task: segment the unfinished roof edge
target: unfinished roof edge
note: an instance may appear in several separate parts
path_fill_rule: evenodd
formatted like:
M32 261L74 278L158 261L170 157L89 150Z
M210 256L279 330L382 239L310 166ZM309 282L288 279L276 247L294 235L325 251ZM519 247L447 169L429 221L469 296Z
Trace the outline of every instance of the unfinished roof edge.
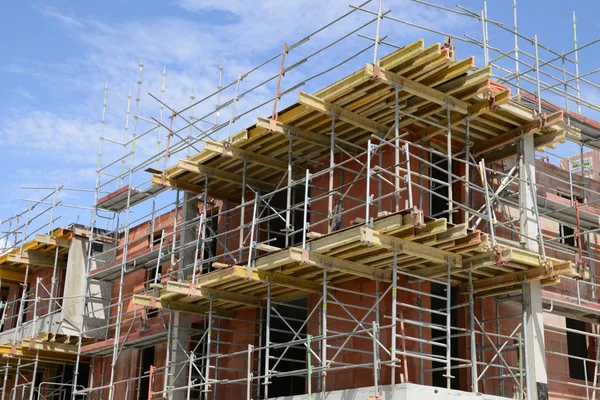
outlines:
M492 70L490 66L475 69L473 56L454 62L449 52L438 43L425 47L422 39L389 54L376 67L370 64L311 95L299 91L298 101L279 112L277 120L258 117L257 123L217 144L208 147L162 172L152 171L154 186L176 188L203 194L202 178L207 176L220 187L219 191L210 191L209 196L224 199L234 198L242 183L238 174L243 159L256 165L248 170L248 182L267 189L271 179L280 172L276 168L266 169L265 165L287 161L287 152L280 149L290 136L298 139L303 146L294 150L294 157L301 160L319 160L329 153L329 131L332 115L336 116L336 138L349 146L365 144L372 134L382 135L394 127L392 104L395 85L399 85L399 102L404 113L398 128L412 135L414 142L427 141L441 148L445 146L446 129L440 127L445 126L446 110L450 109L453 147L463 145L467 139L463 126L467 117L471 118L469 141L486 149L485 142L493 138L502 139L492 152L478 155L488 161L496 161L516 155L515 138L500 136L540 119L540 128L529 133L536 135L536 147L541 150L556 143L576 136L564 129L564 125L544 126L542 118L535 115L531 109L510 100L510 88L492 80ZM222 158L225 153L230 157Z

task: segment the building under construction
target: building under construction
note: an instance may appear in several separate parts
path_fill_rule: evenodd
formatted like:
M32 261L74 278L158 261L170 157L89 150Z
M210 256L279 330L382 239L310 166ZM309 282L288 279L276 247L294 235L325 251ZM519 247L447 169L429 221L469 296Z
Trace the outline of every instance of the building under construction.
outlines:
M579 54L600 40L558 52L517 31L517 2L512 29L488 17L486 3L481 13L461 7L451 9L413 0L480 25L481 38L456 35L396 18L394 11L370 2L350 7L348 12L228 83L220 80L215 91L179 110L165 101L165 72L160 93L150 94L158 112L150 117L139 114L144 68L140 61L136 98L129 96L124 140L101 135L93 204L66 205L60 193L75 189L58 186L1 225L6 247L0 255L2 311L0 338L1 399L174 399L413 399L430 398L596 399L600 388L600 303L595 272L600 224L600 181L583 152L600 150L600 124L583 115L599 108L585 98L586 90L596 90L591 73L579 72ZM74 207L90 212L90 223L59 224L58 215ZM416 36L413 42L395 43L385 33L408 25ZM489 40L491 30L514 41L514 48L504 51ZM568 141L581 148L580 158L561 156L555 148ZM333 26L337 38L317 47L308 45ZM258 93L269 93L268 99L252 104ZM335 60L318 58L337 48ZM103 128L107 99L107 85L102 112ZM527 42L532 52L518 48Z

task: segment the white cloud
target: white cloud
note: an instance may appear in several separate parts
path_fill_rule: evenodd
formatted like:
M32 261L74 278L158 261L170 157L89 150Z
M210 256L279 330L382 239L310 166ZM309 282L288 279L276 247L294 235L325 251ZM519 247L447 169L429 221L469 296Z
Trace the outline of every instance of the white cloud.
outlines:
M45 15L57 21L61 24L67 27L75 27L79 28L84 26L80 21L75 18L69 16L62 13L54 7L50 6L45 6L47 7L40 8L40 12Z

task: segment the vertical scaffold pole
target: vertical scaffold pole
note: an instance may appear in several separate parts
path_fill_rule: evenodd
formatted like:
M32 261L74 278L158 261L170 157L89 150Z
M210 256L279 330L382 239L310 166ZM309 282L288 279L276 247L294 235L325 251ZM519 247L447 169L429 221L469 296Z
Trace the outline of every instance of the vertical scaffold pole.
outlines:
M392 395L391 400L395 400L396 398L395 384L396 380L396 351L397 329L397 281L398 277L397 264L397 251L394 247L393 252L392 279L391 308L392 319L391 336L391 346L390 344L392 364L390 364L391 370L391 381ZM402 367L406 369L406 366Z
M379 0L379 3L377 17L376 30L374 46L373 65L379 65L378 58L378 47L380 40L380 29L382 17L383 17L382 12L382 0Z
M242 81L242 76L240 72L238 75L235 92L234 97L232 102L232 106L230 118L228 126L227 141L230 142L231 128L235 120L235 112L236 104L238 101L238 95L240 83L241 79Z
M334 212L333 201L334 176L335 160L335 123L336 117L332 110L331 119L331 124L330 147L329 181L328 192L328 218L330 219L328 223L328 232L331 233L333 225Z
M451 351L451 338L452 334L451 325L451 266L450 262L448 258L446 258L447 273L446 290L446 371L447 389L451 389L452 375L451 366L452 368Z
M413 195L412 190L412 175L410 161L411 163L410 155L410 151L409 144L405 143L403 147L403 151L406 157L406 170L407 170L405 178L407 184L408 196L408 208L412 209L414 205Z
M477 394L478 390L478 377L476 344L475 325L475 308L473 290L472 272L470 269L468 274L469 282L468 280L469 288L469 316L470 344L471 366L471 378L472 392Z
M193 128L191 124L188 131L187 144L187 157L189 158L191 155L192 146L193 134ZM195 94L195 90L196 89L192 88L190 99L191 102L189 114L189 119L193 124L194 114Z
M483 9L480 13L480 17L482 28L482 44L484 56L484 64L486 67L489 63L488 43L487 39L486 22L486 18Z
M394 143L395 169L394 173L395 177L394 179L395 187L395 211L398 212L401 210L400 205L400 154L399 129L399 120L400 122L399 113L399 86L397 81L394 86L395 95L394 110ZM410 168L408 165L406 169ZM409 196L411 195L409 191Z
M240 221L239 256L241 260L245 240L244 239L244 229L245 217L246 205L245 207L246 199L246 194L245 194L247 187L246 183L247 169L247 160L244 158L243 162L242 181L241 201L242 205L241 210Z
M252 369L252 352L254 347L252 344L248 344L247 365L246 391L246 400L251 400L251 396L252 380L253 376Z
M573 43L574 47L575 69L576 83L577 95L578 99L581 99L580 83L579 74L579 63L578 48L577 29L577 25L576 14L573 10ZM581 103L578 101L577 106L578 113L581 114Z
M206 353L204 356L206 357L205 370L205 383L203 391L207 393L210 391L210 372L211 366L210 362L211 358L210 349L212 337L213 310L213 300L211 297L209 304L208 322L206 338ZM193 358L193 353L191 355Z
M371 189L371 176L372 172L371 165L372 149L372 145L371 140L368 140L367 149L367 166L366 189L366 193L365 216L365 223L367 226L371 223L369 221L370 219L370 208L372 200Z
M291 240L290 236L293 231L291 224L292 183L293 181L293 140L291 136L289 139L288 157L287 172L286 205L286 209L285 216L286 224L285 247L289 247Z
M464 195L465 197L463 202L466 206L464 210L464 223L466 223L468 228L470 215L468 211L470 202L469 203L470 187L470 125L470 121L471 119L470 112L466 119L466 128L465 151L465 173L464 178L465 182L464 187Z
M448 189L448 222L453 223L453 179L452 156L452 135L451 112L450 104L446 103L447 119L447 157Z
M535 57L536 82L537 97L538 113L540 115L542 114L541 95L541 86L540 75L539 52L539 48L537 35L534 35Z
M308 169L306 171L305 185L304 208L303 232L302 248L305 250L307 249L306 246L307 232L310 225L308 215L309 193L309 189L310 173Z
M327 270L323 268L323 278L322 289L323 293L322 308L321 333L322 337L321 356L321 371L322 379L321 396L321 400L326 400L326 394L327 386L326 382L327 374L327 338L327 303L328 295Z
M265 342L264 344L265 348L264 371L263 386L264 384L263 393L263 399L268 400L268 392L270 381L269 382L270 374L270 367L269 363L270 355L270 346L271 312L271 283L267 281L267 302L266 309Z
M517 89L516 90L517 96L520 96L520 73L519 54L518 35L517 12L517 0L513 0L513 21L514 43L514 49L515 67L515 71L516 83Z

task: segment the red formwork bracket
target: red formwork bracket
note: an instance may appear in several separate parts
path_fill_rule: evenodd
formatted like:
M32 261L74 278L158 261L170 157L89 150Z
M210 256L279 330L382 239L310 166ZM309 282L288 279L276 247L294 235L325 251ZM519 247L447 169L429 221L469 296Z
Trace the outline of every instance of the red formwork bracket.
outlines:
M425 227L423 210L420 209L415 206L411 209L411 215L413 226L416 228L421 228Z
M310 263L309 251L304 249L303 249L301 253L301 259L300 263L305 265Z
M375 64L372 65L373 69L373 70L371 78L372 81L379 81L381 78L381 69L379 65Z
M498 265L503 265L504 263L502 256L502 247L500 246L495 246L493 250L494 254L495 264Z

